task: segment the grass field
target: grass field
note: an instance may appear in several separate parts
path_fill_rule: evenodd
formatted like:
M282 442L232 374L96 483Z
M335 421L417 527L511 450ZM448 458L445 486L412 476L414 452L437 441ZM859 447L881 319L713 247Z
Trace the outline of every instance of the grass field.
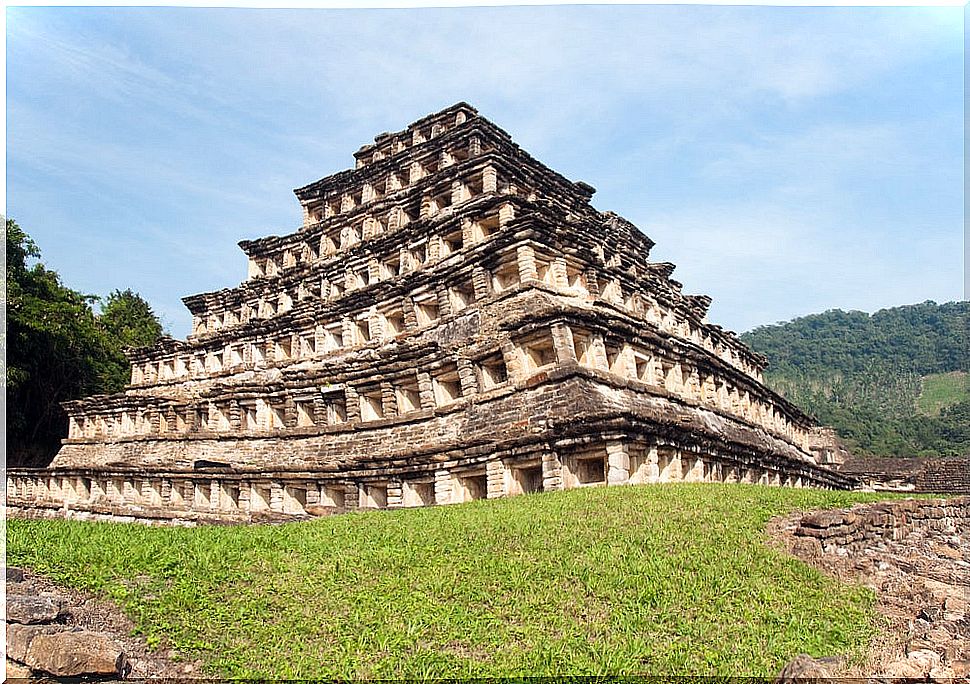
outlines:
M970 400L970 374L958 371L930 375L922 377L922 388L917 403L918 411L925 415L934 416L939 415L942 408L964 401Z
M773 675L799 651L818 656L858 652L874 633L873 597L865 589L842 586L768 546L763 528L769 517L796 509L839 506L876 497L869 495L737 485L672 485L586 489L453 506L354 514L283 526L151 528L135 525L54 521L7 521L8 564L31 567L66 585L100 592L120 602L152 645L176 647L190 658L202 657L210 674L231 677L296 678L471 677L514 675L648 674Z

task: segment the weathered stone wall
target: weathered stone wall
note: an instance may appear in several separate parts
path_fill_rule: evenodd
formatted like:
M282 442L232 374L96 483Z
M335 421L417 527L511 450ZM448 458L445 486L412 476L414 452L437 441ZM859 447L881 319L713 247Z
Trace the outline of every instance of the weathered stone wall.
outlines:
M970 457L932 458L892 458L851 456L839 468L840 472L860 480L863 486L874 490L893 491L904 491L918 493L937 493L970 494Z
M123 467L136 462L148 467L192 469L197 461L213 461L240 470L308 470L384 469L396 462L420 462L438 454L460 453L477 450L493 451L527 444L548 443L586 433L596 440L602 425L613 431L619 425L646 442L669 441L680 444L703 445L713 453L742 453L753 466L757 461L795 468L800 464L817 468L807 455L780 436L719 408L637 381L630 381L575 364L534 375L529 386L514 390L510 387L446 407L431 408L362 423L350 423L260 437L230 432L219 435L202 433L183 439L136 439L106 442L68 442L58 460L65 467Z
M970 494L970 458L938 458L926 459L922 470L916 480L916 490L920 492L961 493Z
M300 515L340 489L341 510L435 504L578 486L671 481L741 481L794 486L848 487L854 480L819 466L833 461L833 438L795 406L762 384L765 358L744 346L735 334L705 320L711 298L683 293L672 264L647 261L653 242L628 221L590 205L593 187L568 180L529 156L467 104L459 103L395 133L382 134L355 154L356 166L295 190L303 210L302 227L288 234L240 242L249 260L247 280L235 287L185 297L194 326L185 342L168 339L131 353L131 386L123 393L68 402L69 435L47 473L11 472L8 484L15 497L46 509L116 516L128 509L150 518L156 509L237 518L264 511Z
M826 553L849 553L871 547L874 542L899 540L916 530L944 530L951 529L966 530L970 524L970 496L948 499L918 499L862 504L849 509L815 512L804 516L794 534L805 539L801 544L807 548L816 546Z
M771 522L781 544L805 562L844 583L864 586L875 591L875 608L882 615L880 635L871 641L863 658L828 657L816 660L802 654L789 665L778 681L805 682L809 680L858 681L965 682L970 674L970 559L970 497L946 499L901 500L861 504L845 510L797 514Z

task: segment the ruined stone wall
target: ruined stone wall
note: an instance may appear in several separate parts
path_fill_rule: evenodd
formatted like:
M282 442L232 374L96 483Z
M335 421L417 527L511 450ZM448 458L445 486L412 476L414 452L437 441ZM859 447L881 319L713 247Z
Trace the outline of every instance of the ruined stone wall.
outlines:
M909 458L868 457L851 456L839 468L840 472L860 480L863 486L877 491L904 491L918 493L939 493L970 494L970 458L964 457L932 458L928 457Z
M900 540L915 530L931 530L966 529L970 523L970 497L959 497L948 499L915 499L864 504L845 510L822 511L808 514L802 518L795 535L807 540L799 543L804 547L814 547L826 553L845 553L871 547L874 542Z

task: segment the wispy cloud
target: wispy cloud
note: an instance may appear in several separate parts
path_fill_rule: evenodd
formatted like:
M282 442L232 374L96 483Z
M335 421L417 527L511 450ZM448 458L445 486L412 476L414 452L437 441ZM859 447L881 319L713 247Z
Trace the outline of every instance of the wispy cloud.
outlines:
M58 270L84 274L88 288L103 291L137 279L184 335L188 321L177 299L195 289L230 286L245 273L237 239L295 229L299 213L290 188L349 166L356 146L458 99L468 100L549 166L601 188L596 205L630 215L658 242L657 256L677 261L688 290L721 294L714 311L735 328L819 308L852 290L871 290L869 301L911 301L929 291L953 293L941 280L952 272L953 254L934 255L932 243L950 248L959 228L959 148L963 109L946 92L947 83L960 83L962 39L958 11L869 8L645 7L576 6L354 11L223 10L178 8L97 9L15 8L8 12L8 172L11 214L24 217ZM899 268L907 251L940 260L932 278L881 277ZM918 223L926 237L905 248L873 247L873 235L899 235ZM97 244L124 244L132 257L97 262ZM800 278L801 292L782 287Z

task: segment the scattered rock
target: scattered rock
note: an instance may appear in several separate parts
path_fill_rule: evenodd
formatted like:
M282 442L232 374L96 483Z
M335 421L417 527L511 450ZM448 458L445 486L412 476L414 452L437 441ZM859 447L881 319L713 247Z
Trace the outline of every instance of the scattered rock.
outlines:
M966 599L958 595L948 595L944 601L944 609L948 611L959 612L966 612L970 604Z
M931 650L920 649L911 651L905 659L900 659L889 666L885 674L890 677L926 679L936 677L931 673L943 674L943 670L940 655Z
M965 678L970 677L970 659L965 659L961 660L951 661L950 666L951 669L955 678Z
M101 634L85 631L37 635L30 641L24 661L29 667L60 677L105 676L125 676L126 655L119 645Z
M931 681L948 682L954 678L954 676L952 668L946 665L939 665L930 670L927 676Z
M170 651L160 654L151 653L144 641L132 636L133 624L112 602L75 590L60 587L26 569L21 571L22 581L7 584L8 615L6 629L8 679L29 678L50 681L50 677L73 677L116 680L121 678L178 680L182 666L171 661L176 655ZM43 607L47 618L59 621L53 624L26 624L12 619L38 613L38 606Z
M69 628L59 625L27 625L8 623L6 627L6 657L24 663L30 643L34 637L44 634L52 634Z
M928 622L933 622L942 618L943 610L941 606L927 606L919 610L918 616L919 618Z
M944 650L944 656L947 662L954 663L961 661L970 661L970 641L964 639L956 638L949 642L951 643L945 645Z
M6 607L6 621L23 624L39 624L52 622L62 615L62 604L51 596L8 596Z
M893 678L916 679L922 679L925 675L918 666L907 659L902 659L889 664L882 676Z
M934 666L939 664L942 656L931 650L920 649L922 650L914 650L908 653L907 658L910 661L915 663L925 665L927 672Z
M962 555L958 549L954 548L948 544L933 544L933 551L939 555L952 559L958 560L962 560Z

